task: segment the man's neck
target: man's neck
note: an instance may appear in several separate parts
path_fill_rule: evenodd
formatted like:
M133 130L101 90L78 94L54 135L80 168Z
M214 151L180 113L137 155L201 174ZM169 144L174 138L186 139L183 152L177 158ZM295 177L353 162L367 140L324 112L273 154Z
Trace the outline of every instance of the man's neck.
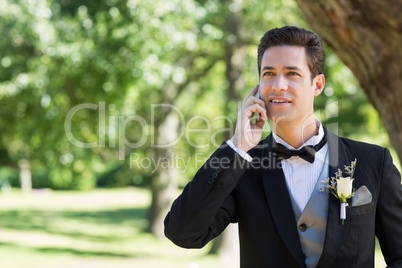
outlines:
M296 149L303 145L307 141L314 136L318 135L319 131L319 128L314 118L314 120L308 124L301 125L293 124L293 125L285 122L281 122L273 126L271 121L271 126L276 135L277 135L287 143Z

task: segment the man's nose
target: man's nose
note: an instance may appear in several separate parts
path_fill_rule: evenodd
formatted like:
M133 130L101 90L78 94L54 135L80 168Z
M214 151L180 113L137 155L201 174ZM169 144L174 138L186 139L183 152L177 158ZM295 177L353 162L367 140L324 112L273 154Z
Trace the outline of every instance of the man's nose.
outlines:
M285 78L282 74L278 74L280 75L277 75L272 85L272 89L276 91L283 91L287 90L288 84L287 86L287 82Z

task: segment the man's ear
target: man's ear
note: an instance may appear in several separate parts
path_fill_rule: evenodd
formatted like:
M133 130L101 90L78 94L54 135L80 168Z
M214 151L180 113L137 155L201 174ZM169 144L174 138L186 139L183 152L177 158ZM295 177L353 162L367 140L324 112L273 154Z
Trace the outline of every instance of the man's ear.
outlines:
M313 85L315 86L314 94L314 98L315 97L319 95L320 95L323 90L325 86L325 76L322 74L320 74L316 76L313 81Z

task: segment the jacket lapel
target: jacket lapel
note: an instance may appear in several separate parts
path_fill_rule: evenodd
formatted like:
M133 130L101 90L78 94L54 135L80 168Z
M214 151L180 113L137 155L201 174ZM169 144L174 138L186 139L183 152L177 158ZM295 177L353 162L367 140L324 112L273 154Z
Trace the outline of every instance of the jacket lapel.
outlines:
M350 206L347 207L347 215L343 225L340 219L340 201L336 197L329 193L329 203L327 223L325 239L322 255L317 265L318 268L330 267L335 258L339 248L340 248L346 236L349 225L350 217ZM344 170L344 165L350 165L350 160L347 155L346 150L340 142L339 137L329 131L327 132L329 155L329 177L335 177L335 172L339 169Z
M262 168L260 169L262 173L262 179L265 191L267 202L273 218L276 227L281 237L291 254L298 263L300 267L306 267L297 229L296 221L285 179L282 168L280 166L280 161L274 156L273 145L274 140L271 133L265 140L263 144L264 148L262 151ZM265 167L269 164L269 168Z

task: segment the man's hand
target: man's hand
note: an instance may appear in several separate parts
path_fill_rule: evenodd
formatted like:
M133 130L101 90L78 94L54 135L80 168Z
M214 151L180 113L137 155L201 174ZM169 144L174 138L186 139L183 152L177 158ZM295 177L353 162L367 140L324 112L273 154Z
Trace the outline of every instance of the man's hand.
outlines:
M259 87L257 84L250 92L245 98L242 103L241 109L238 114L234 137L230 138L232 142L236 147L241 149L246 152L252 148L256 146L261 139L263 126L268 119L266 112L266 107L264 101L255 97ZM253 116L255 113L260 114L259 121L252 123Z

